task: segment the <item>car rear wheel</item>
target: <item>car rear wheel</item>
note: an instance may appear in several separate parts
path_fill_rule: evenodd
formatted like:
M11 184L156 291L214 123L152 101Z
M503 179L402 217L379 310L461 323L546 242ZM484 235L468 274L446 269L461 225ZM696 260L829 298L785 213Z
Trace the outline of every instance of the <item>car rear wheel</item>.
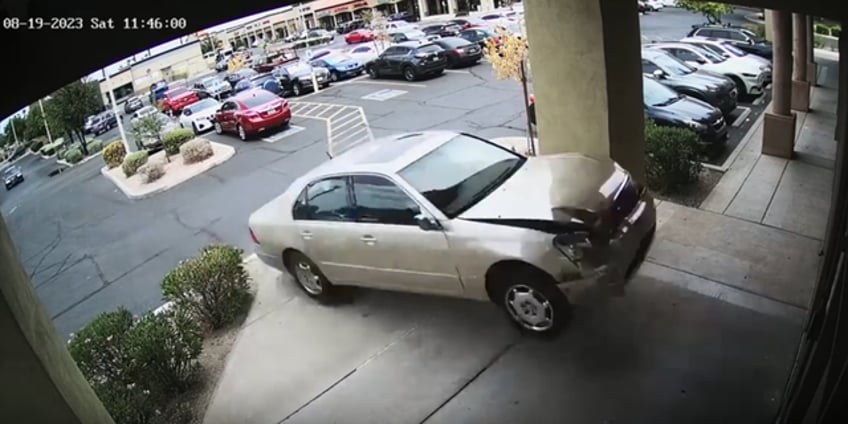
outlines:
M221 125L220 122L215 122L214 125L214 129L215 133L219 135L223 133L223 130Z
M237 131L239 138L243 141L247 141L248 137L248 136L244 128L244 127L239 124L237 124Z
M370 78L375 79L379 77L379 74L377 70L374 66L369 66L366 70Z
M493 283L492 298L503 308L511 322L523 332L534 335L543 336L552 336L558 333L571 318L572 307L564 293L557 287L554 279L544 272L528 265L516 267L498 273L498 280Z
M403 75L405 80L408 81L415 81L417 76L415 70L410 66L408 66L403 69Z
M302 93L302 88L300 82L295 82L292 87L292 92L294 96L300 96Z
M743 81L739 77L735 76L727 75L733 81L737 88L737 97L744 100L747 96L747 90L745 85Z
M330 79L332 82L336 82L339 80L339 76L338 73L334 72L331 72L330 75Z
M324 303L332 300L334 287L319 269L318 266L305 255L297 251L289 251L284 259L288 270L300 288L310 297Z

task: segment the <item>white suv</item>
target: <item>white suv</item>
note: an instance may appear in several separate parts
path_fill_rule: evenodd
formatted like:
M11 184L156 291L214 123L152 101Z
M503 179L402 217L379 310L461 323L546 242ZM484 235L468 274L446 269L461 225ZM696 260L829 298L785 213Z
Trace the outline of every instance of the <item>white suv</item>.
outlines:
M692 43L658 43L645 46L651 49L661 50L671 55L693 67L725 75L735 82L740 96L749 95L754 96L762 94L768 77L772 74L770 69L762 65L737 57L729 58L693 44Z
M766 73L766 84L770 83L772 79L772 62L764 57L749 53L739 48L732 44L722 40L700 37L688 37L680 40L682 42L692 44L728 58L740 58L758 66Z

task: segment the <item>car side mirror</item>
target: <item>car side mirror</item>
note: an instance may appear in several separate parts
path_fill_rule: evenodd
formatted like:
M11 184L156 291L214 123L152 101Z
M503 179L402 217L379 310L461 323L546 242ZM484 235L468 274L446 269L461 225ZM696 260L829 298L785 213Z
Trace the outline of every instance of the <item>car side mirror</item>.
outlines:
M665 73L661 70L657 69L659 70L652 71L654 72L652 74L654 78L659 79L664 79L665 77Z
M422 230L427 231L435 231L443 229L441 225L435 218L426 214L419 214L414 217L417 224Z

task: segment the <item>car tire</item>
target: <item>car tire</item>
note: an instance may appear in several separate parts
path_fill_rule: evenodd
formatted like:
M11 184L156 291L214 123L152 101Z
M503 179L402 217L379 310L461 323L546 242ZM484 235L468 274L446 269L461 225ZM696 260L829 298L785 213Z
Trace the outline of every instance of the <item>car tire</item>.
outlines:
M339 76L337 72L331 72L330 74L330 78L331 82L338 82L339 80Z
M237 123L236 130L240 140L242 141L246 141L250 138L249 137L244 128L244 127Z
M302 93L302 88L300 82L295 82L292 87L292 94L296 97L300 96Z
M199 134L199 131L197 127L193 122L192 124L192 129L194 134L197 135Z
M308 296L322 303L329 303L333 300L335 288L332 284L320 270L316 264L305 255L298 251L288 251L284 257L284 262L289 273L304 293Z
M223 130L221 125L219 121L218 123L217 121L213 124L215 133L219 135L223 134Z
M371 66L366 69L367 73L371 79L375 79L379 78L379 73L375 67Z
M739 77L735 76L727 75L735 83L737 90L737 99L743 99L747 98L748 93L745 85L743 81Z
M405 80L411 82L416 80L417 76L415 71L413 67L409 66L407 66L402 70L402 74Z
M497 274L497 280L491 283L490 292L495 303L503 309L507 317L522 333L542 337L552 337L559 333L565 326L572 316L572 307L565 294L556 286L556 282L550 275L539 269L529 265L512 267Z

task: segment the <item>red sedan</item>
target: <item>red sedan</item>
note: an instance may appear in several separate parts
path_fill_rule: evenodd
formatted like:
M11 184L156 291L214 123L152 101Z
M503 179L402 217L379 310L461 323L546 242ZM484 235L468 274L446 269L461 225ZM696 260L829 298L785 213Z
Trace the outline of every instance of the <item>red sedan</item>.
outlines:
M214 117L214 128L217 135L226 132L235 132L243 142L248 140L251 136L268 130L288 126L292 115L288 102L268 91L261 89L250 89L227 99L222 105Z
M161 101L161 110L165 113L179 114L183 108L196 102L199 100L196 92L182 87L171 89L165 92L162 100Z
M368 30L356 30L349 33L345 36L345 40L347 44L355 44L374 40L374 35L372 31Z

